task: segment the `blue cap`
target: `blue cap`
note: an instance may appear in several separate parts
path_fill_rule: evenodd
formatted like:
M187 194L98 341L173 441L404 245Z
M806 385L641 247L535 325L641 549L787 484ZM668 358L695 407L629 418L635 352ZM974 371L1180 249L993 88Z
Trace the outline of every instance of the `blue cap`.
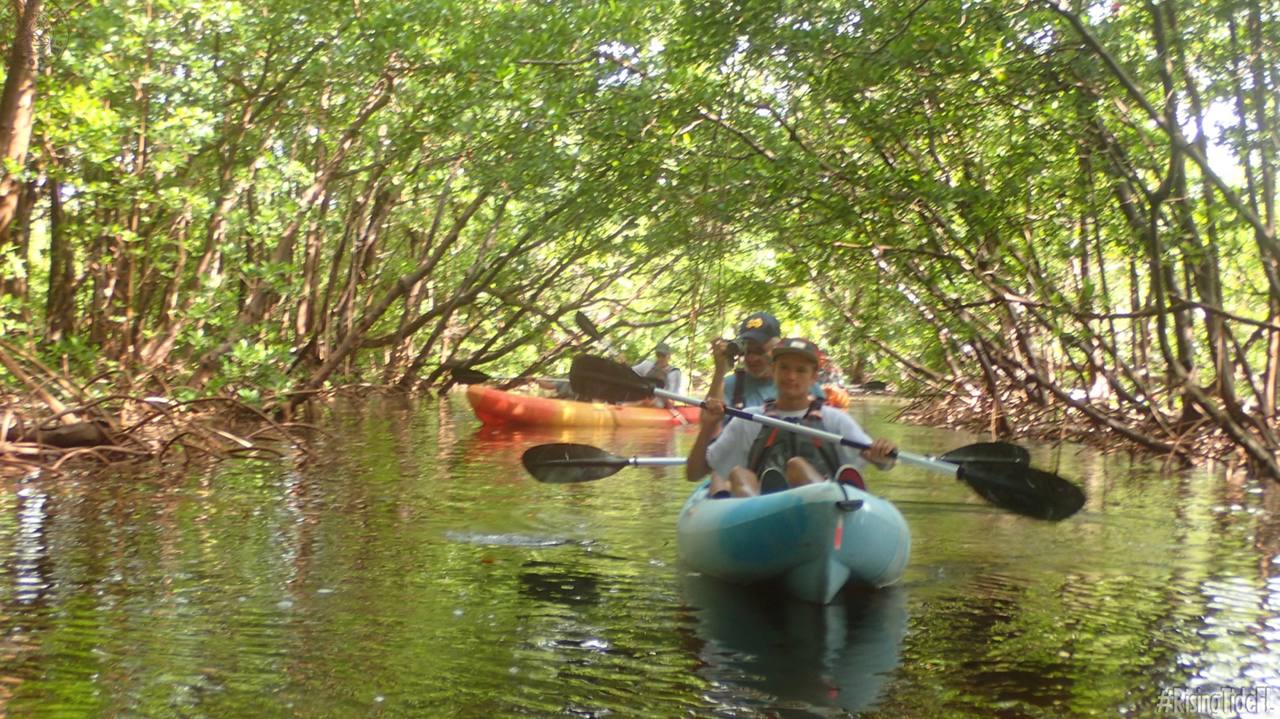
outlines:
M748 316L739 327L738 340L751 340L763 344L773 339L781 336L779 322L775 317L766 312L757 312Z

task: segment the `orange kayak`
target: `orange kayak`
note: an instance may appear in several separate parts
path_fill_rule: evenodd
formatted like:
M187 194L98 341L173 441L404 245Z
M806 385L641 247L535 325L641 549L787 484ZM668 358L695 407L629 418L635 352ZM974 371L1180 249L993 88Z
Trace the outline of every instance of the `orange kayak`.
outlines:
M485 424L509 424L546 426L635 427L668 427L697 423L700 408L685 406L669 409L590 402L581 402L516 394L481 385L472 385L467 388L467 398L478 418Z

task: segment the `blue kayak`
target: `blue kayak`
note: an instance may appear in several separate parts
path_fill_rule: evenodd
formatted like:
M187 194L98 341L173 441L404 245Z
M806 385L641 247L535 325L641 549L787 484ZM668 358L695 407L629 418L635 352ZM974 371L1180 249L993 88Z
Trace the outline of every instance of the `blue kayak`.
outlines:
M875 587L890 585L901 577L910 553L911 535L904 519L893 503L851 485L828 481L750 498L707 499L706 481L694 490L682 509L676 526L679 555L690 569L717 578L744 584L769 580L780 581L791 595L803 600L823 604L829 603L846 583L854 582Z

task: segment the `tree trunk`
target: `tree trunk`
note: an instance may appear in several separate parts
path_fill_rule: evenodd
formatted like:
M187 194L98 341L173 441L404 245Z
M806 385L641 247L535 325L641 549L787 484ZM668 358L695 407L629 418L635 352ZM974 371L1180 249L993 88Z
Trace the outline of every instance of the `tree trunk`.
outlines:
M74 249L66 235L64 214L61 195L61 183L51 176L48 183L50 240L49 255L49 278L46 305L46 338L52 342L62 339L74 332L74 294L75 290Z
M20 168L25 165L34 119L34 107L38 59L36 43L36 29L41 13L42 0L14 0L16 15L16 29L7 57L5 82L0 94L0 154L6 168L0 168L0 253L15 243L14 223L18 213L23 187L21 177L10 173L7 168ZM17 294L22 286L18 277L4 277L0 282L0 293Z
M291 221L282 232L269 256L273 263L282 264L292 261L295 241L308 216L318 202L327 192L331 183L337 176L350 151L354 148L364 127L375 114L390 102L394 94L397 75L393 69L388 69L379 82L374 85L360 111L344 132L333 153L317 171L311 183L298 197L298 210ZM236 326L222 343L204 353L197 362L197 368L188 381L191 386L200 388L217 372L223 357L229 353L242 336L258 325L278 299L267 283L257 280L245 288L245 297ZM257 258L246 257L246 262L255 263Z

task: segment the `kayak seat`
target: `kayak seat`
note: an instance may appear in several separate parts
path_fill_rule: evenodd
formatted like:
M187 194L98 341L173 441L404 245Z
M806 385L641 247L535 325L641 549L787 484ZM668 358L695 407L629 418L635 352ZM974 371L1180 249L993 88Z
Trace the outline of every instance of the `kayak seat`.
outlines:
M768 494L788 490L790 486L786 479L785 474L779 469L775 467L766 467L760 475L760 488L761 494Z
M867 490L865 483L859 471L851 465L843 465L836 471L835 478L837 482L854 486L864 491Z

